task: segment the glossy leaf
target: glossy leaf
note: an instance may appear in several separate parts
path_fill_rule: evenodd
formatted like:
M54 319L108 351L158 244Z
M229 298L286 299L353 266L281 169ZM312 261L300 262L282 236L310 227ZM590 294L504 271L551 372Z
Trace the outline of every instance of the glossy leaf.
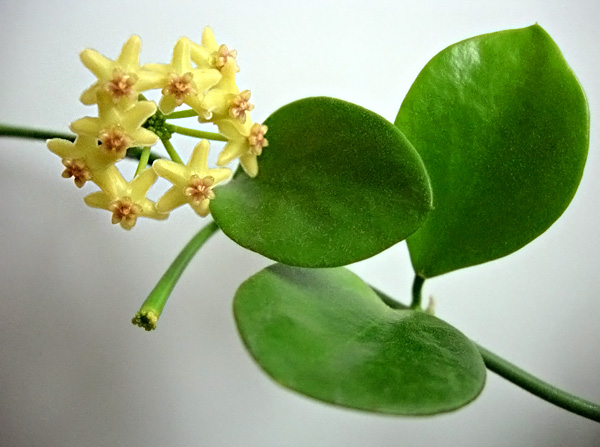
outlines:
M407 240L414 268L421 276L430 277L495 259L516 251L544 232L564 211L573 197L580 180L587 155L589 128L589 114L583 91L557 46L542 28L536 26L479 36L450 46L432 59L421 72L403 102L395 122L419 152L430 175L434 197L434 208L423 227Z
M332 404L375 412L408 415L434 414L459 408L474 399L482 389L485 379L485 365L474 344L461 333L446 323L421 311L396 310L385 305L373 290L347 269L302 269L276 264L260 272L241 285L235 297L234 312L239 331L250 353L263 369L280 384L306 395Z
M284 106L267 119L269 145L259 158L259 175L252 179L239 169L231 183L215 189L216 198L210 202L212 215L224 233L240 245L275 260L291 265L310 267L327 267L349 264L369 257L404 239L420 226L431 207L431 193L428 178L418 154L398 129L380 116L359 106L333 98L316 97L303 99Z

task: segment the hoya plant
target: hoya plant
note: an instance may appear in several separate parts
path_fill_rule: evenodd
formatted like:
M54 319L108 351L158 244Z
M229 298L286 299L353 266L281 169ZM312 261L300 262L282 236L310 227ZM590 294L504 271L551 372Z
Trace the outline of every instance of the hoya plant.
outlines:
M483 390L488 369L554 405L599 422L600 406L549 385L470 340L468 336L436 316L433 301L422 303L423 284L431 278L508 256L541 235L560 217L574 196L583 172L589 144L589 113L584 91L550 36L539 25L473 37L445 48L423 68L400 106L394 123L358 105L334 97L303 97L274 111L263 124L252 121L251 91L237 86L237 52L218 42L210 28L205 29L200 44L183 37L176 42L170 63L140 65L140 38L131 36L115 60L88 49L81 53L81 60L97 79L80 96L93 115L71 122L71 134L3 125L0 132L4 136L47 139L47 147L62 159L63 175L78 187L92 181L99 190L83 198L87 205L107 211L105 219L133 232L140 218L166 220L173 209L188 205L200 218L213 217L183 249L132 318L132 323L148 331L170 322L161 316L168 298L193 255L219 230L240 246L274 260L273 264L244 281L233 298L233 312L242 342L258 365L281 385L329 404L392 415L429 415L456 410L474 400ZM415 273L410 302L403 302L370 286L344 266L372 257L405 239ZM169 139L176 133L199 139L191 154L182 157ZM170 185L155 202L147 194L160 176ZM210 141L225 142L214 166L208 166ZM117 166L138 159L136 173L128 180ZM181 127L176 120L196 116L202 129ZM150 150L159 141L165 149L164 156ZM230 162L240 161L234 172Z

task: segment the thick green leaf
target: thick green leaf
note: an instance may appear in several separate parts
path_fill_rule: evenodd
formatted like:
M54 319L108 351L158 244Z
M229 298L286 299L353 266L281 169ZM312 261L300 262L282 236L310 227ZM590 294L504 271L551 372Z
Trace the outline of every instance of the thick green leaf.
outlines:
M302 269L276 264L260 272L241 285L235 297L234 311L239 331L250 353L263 369L279 383L301 393L329 403L374 412L409 415L433 414L457 409L473 400L483 388L485 377L485 365L474 344L461 333L446 323L421 311L396 310L385 305L373 290L347 269Z
M353 104L333 98L317 97L303 99L284 106L267 119L269 145L259 158L259 174L254 180L239 170L231 182L215 190L216 198L210 202L212 215L224 233L240 245L285 264L309 267L328 267L348 264L373 256L410 235L422 224L431 206L431 194L428 177L418 154L398 129L379 115Z
M419 275L429 277L492 260L514 252L544 232L565 210L572 198L581 178L587 154L589 131L589 116L586 100L581 87L554 42L542 28L536 26L479 36L450 46L432 59L420 73L404 101L395 122L419 152L430 175L434 198L434 208L421 228L407 240L414 268Z

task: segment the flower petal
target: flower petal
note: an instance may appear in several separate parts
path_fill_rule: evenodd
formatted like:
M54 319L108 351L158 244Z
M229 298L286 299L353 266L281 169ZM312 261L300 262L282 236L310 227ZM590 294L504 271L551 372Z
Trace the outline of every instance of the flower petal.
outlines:
M70 124L70 130L77 134L93 136L96 137L101 129L100 123L98 118L88 117L84 117L75 121Z
M181 184L185 183L189 180L190 174L188 167L168 160L161 159L154 162L152 167L160 177L162 177L174 184Z
M106 193L101 191L90 194L83 199L87 205L91 207L104 209L108 209L109 206L112 201L112 199L108 197Z
M234 159L248 152L248 146L247 139L243 140L231 140L226 144L218 158L217 163L218 166L223 166L227 164Z
M172 186L156 203L156 208L159 213L166 213L187 203L187 197L182 193L180 188L176 186Z
M226 168L217 168L215 169L211 169L210 168L209 173L215 180L215 184L221 183L222 182L232 176L232 172L230 169Z
M237 64L235 58L229 58L226 63L221 70L221 74L222 76L221 81L217 84L217 88L229 93L235 94L237 95L240 91L236 84L235 79L235 75L237 71Z
M80 53L80 57L82 62L97 78L102 79L107 79L112 76L113 66L113 61L107 58L96 51L91 49L86 49Z
M202 201L198 204L190 203L190 205L192 208L199 216L204 217L208 215L210 211L209 205L211 201L207 199Z
M122 67L124 71L129 71L133 69L137 69L139 66L139 56L141 48L141 40L139 36L133 34L124 45L120 54L116 62Z
M151 218L157 220L164 220L168 218L169 214L164 212L159 212L156 207L155 203L146 198L143 198L138 202L142 207L143 210L142 217Z
M211 56L212 52L200 45L196 44L192 42L190 50L191 50L191 58L195 64L196 63L199 68L214 68L210 61Z
M138 202L145 198L148 191L158 178L157 173L151 168L147 168L130 182L129 186L131 193L131 198L136 202Z
M210 146L208 140L201 140L195 147L191 155L187 165L191 170L195 174L202 176L206 175L208 157L209 153Z
M135 132L131 133L131 137L133 140L132 146L151 146L157 143L159 138L155 133L147 129L143 128L138 128Z
M105 194L109 198L113 199L117 198L125 192L127 188L127 183L116 166L112 165L102 170L94 171L92 180Z
M201 44L208 52L213 52L218 50L218 44L213 31L209 26L206 26L203 31L201 42Z
M57 138L47 140L47 146L50 151L62 158L77 158L76 151L74 143L68 140Z
M138 92L146 91L147 90L161 88L165 86L166 78L164 73L160 73L155 71L147 70L143 68L138 71L138 81L136 84L136 88Z
M127 110L124 114L124 118L121 124L124 128L137 128L143 125L144 122L155 113L157 108L156 104L152 101L140 101L131 108Z
M82 93L80 97L80 101L85 105L90 105L95 104L97 100L96 95L96 93L100 85L100 82L96 82Z
M172 112L178 105L177 101L174 95L170 94L168 95L163 95L161 98L158 106L160 110L163 114L168 114Z
M142 71L145 70L163 75L167 75L171 69L170 65L165 64L161 64L151 63L149 64L144 64L141 68Z
M258 171L257 156L252 154L247 154L249 155L244 155L240 157L240 163L245 172L251 177L256 177Z
M192 71L193 77L194 82L200 94L204 95L207 90L219 83L222 78L221 72L216 69L196 69Z
M190 49L190 42L188 38L182 36L177 42L174 49L171 64L174 70L177 74L182 75L188 72L192 72Z

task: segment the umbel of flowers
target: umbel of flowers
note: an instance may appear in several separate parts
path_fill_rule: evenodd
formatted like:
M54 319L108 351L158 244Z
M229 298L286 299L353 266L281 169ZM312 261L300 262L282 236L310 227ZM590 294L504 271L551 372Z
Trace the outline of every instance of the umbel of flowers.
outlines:
M112 222L128 230L135 225L138 217L165 219L170 211L188 203L197 214L204 217L210 213L209 203L215 196L214 187L231 176L231 171L224 167L211 168L207 166L209 139L227 142L217 160L217 166L224 166L236 158L250 177L258 175L257 158L268 144L265 134L268 127L252 121L250 114L254 107L250 102L250 90L239 90L234 77L239 70L236 51L218 44L211 29L205 27L200 45L182 36L175 45L170 63L140 65L139 58L141 43L139 36L132 36L125 44L117 60L111 60L91 49L81 52L81 61L96 76L97 81L82 93L81 100L85 105L97 105L97 117L85 117L71 123L70 129L76 134L76 140L52 139L47 142L48 148L60 157L64 166L63 177L73 178L76 186L81 188L88 181L95 183L101 190L85 197L85 203L91 206L112 212ZM185 165L168 139L174 131L201 139ZM125 180L116 166L132 148L142 148L138 168L132 181ZM200 123L211 123L217 126L218 133L184 128L170 124L166 120L197 116ZM148 191L160 175L172 183L172 187L155 203L147 198ZM158 160L149 168L150 147L161 140L172 160ZM160 88L161 96L158 104L145 98L141 92ZM187 109L175 111L185 104Z

